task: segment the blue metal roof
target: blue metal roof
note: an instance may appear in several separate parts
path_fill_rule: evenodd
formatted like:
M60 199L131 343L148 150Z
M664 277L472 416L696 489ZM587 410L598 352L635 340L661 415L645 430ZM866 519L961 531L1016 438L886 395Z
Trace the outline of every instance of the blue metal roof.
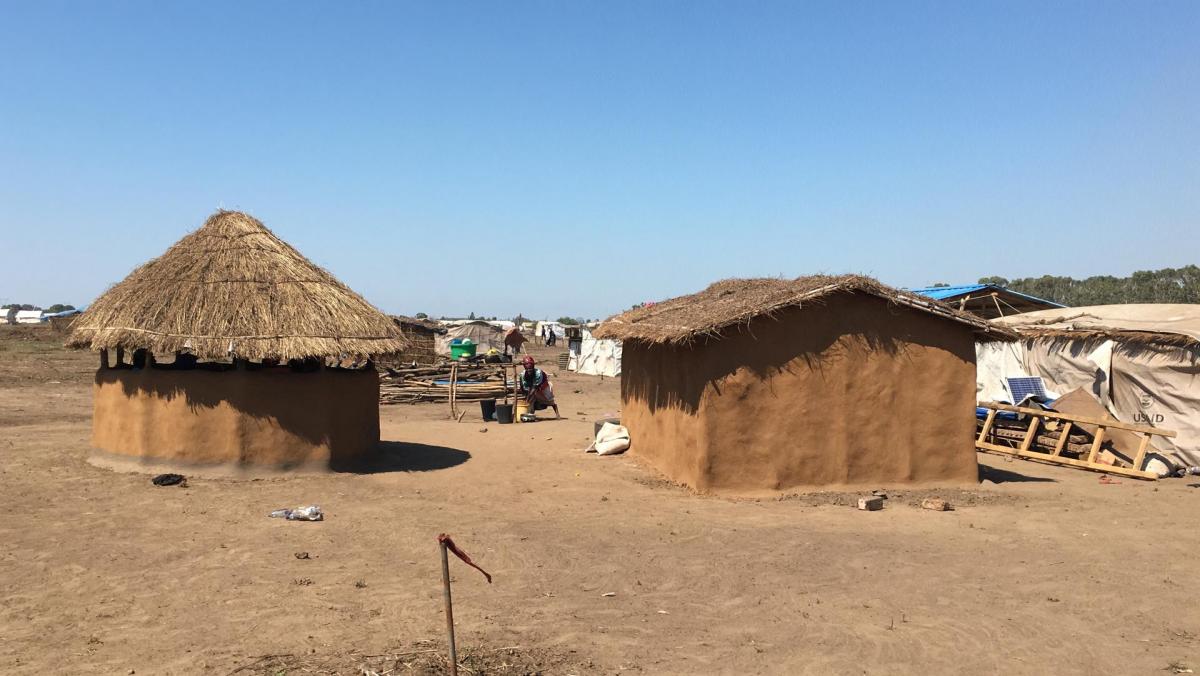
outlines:
M1001 291L1055 307L1067 307L1060 304L992 284L975 284L959 286L939 287L932 287L913 289L913 292L938 300L944 300L968 293L972 294L984 290L990 290Z
M974 284L974 285L940 287L932 287L913 289L913 292L933 298L937 300L942 300L965 293L972 293L989 287L991 285L983 284Z
M45 319L60 317L70 316L83 313L81 309L76 309L72 310L67 310L55 313L43 313L42 317Z

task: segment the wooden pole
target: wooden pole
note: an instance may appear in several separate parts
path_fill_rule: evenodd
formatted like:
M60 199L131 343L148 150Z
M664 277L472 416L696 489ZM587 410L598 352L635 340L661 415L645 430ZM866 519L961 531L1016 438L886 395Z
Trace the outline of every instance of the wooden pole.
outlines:
M1030 418L1030 422L1025 436L1018 451L1017 455L1028 451L1036 436L1041 419L1035 416Z
M1150 434L1145 434L1142 438L1133 461L1133 469L1139 470L1143 470L1143 463L1145 459L1150 441Z
M997 414L996 409L991 409L988 413L986 419L977 439L977 443L981 443L987 441L987 436L991 430L993 424Z
M452 419L455 414L454 387L455 383L456 369L457 365L452 363L450 370L448 393L447 395L450 408L450 415Z
M1104 426L1099 426L1094 436L1094 438L1087 460L1090 463L1096 463L1102 445L1104 441L1106 429Z
M1066 448L1069 441L1069 437L1072 427L1072 421L1065 421L1059 438L1055 446L1053 453L1054 456L1060 456L1064 448Z
M448 560L447 546L445 542L439 542L444 590L445 613L448 637L450 672L451 676L457 676L458 672L452 605L452 601Z
M511 383L514 400L515 403L516 379L516 372L515 361L512 366L512 381ZM506 382L505 384L504 403L509 405L509 387L510 383ZM509 376L509 368L504 368L504 377L507 382Z

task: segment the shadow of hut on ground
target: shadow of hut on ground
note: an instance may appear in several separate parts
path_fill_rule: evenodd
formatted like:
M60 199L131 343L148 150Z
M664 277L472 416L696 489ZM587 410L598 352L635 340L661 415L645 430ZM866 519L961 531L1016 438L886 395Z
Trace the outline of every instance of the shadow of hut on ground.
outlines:
M394 472L421 472L447 469L464 463L470 459L470 453L463 450L440 446L394 441L381 441L378 445L375 453L370 457L339 463L330 467L335 471L356 474L372 474Z
M979 482L990 481L997 484L1012 482L1057 482L1057 480L1052 478L1027 475L1012 471L994 467L980 463L979 466Z

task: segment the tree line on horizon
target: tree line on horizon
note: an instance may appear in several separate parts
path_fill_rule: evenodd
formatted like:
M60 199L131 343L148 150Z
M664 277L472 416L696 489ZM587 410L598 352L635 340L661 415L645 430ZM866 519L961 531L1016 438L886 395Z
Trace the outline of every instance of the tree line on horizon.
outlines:
M0 305L0 310L6 310L12 308L22 311L43 311L49 313L54 313L76 309L73 305L56 303L46 308L30 304L23 304L11 303L9 304Z
M1190 265L1179 268L1166 268L1148 271L1137 271L1127 277L1095 276L1077 280L1071 277L1048 275L1010 280L999 276L984 277L978 280L982 284L994 284L1022 293L1073 307L1112 304L1165 303L1183 303L1200 304L1200 266Z
M561 324L566 325L578 325L585 324L592 321L599 321L599 319L591 320L581 317L559 317L556 321ZM498 320L496 316L487 317L485 316L478 316L472 311L465 319L472 320L493 321ZM528 319L522 315L518 315L511 320L519 326L527 321L537 321ZM423 320L430 319L429 315L423 312L419 312L414 315L414 318ZM458 319L453 317L442 316L438 319L443 320Z

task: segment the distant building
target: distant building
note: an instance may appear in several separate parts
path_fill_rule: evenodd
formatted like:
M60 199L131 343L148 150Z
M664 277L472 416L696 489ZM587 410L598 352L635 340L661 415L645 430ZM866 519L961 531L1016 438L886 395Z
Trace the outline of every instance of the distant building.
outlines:
M975 284L962 286L929 287L911 290L914 292L944 302L958 309L989 319L1028 312L1066 307L1055 302L1020 293L994 284Z
M483 320L471 320L466 323L453 325L444 333L436 337L436 349L438 354L448 357L451 353L451 343L456 339L469 340L477 346L477 353L482 354L493 348L500 351L504 351L504 332L493 324Z
M442 326L435 321L404 316L393 316L392 319L409 341L409 346L402 352L395 356L390 360L400 363L432 364L438 362L437 345L437 337L447 333L447 329Z
M42 323L45 319L43 311L39 310L20 310L16 312L15 322L19 324L35 324Z
M566 339L566 329L564 325L556 321L541 321L536 324L535 334L539 337L544 337L552 330L555 334L557 339Z

